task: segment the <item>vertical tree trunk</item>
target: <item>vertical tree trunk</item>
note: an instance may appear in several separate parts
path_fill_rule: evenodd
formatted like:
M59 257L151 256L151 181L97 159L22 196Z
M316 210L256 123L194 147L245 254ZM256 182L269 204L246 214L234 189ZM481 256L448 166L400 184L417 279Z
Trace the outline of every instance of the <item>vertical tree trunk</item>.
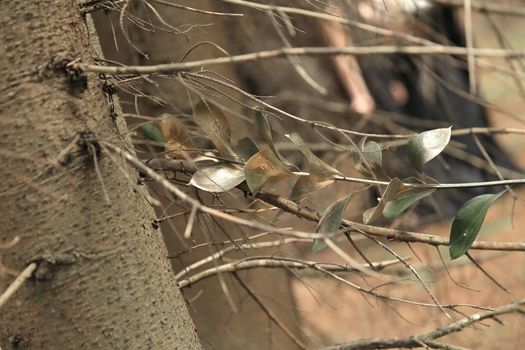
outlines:
M65 0L51 2L5 0L0 4L0 46L3 51L0 57L0 157L1 161L0 210L0 238L3 243L19 236L21 241L13 248L1 252L4 266L20 271L33 260L38 266L34 274L0 310L0 346L4 349L191 349L200 347L185 305L175 284L159 233L152 230L151 220L153 213L146 200L143 187L137 184L135 172L121 164L116 163L102 151L81 144L84 137L89 135L125 146L124 125L120 117L111 116L102 88L104 82L95 75L82 76L64 67L68 59L80 59L85 62L93 61L89 39L95 39L74 2ZM75 139L81 139L63 159L58 155ZM12 279L2 275L3 289ZM93 149L97 157L97 164L93 160Z

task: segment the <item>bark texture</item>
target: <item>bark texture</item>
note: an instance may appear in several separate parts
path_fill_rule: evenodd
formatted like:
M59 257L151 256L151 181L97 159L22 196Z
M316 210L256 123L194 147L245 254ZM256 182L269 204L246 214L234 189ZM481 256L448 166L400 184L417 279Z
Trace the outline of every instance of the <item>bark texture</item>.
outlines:
M125 146L125 127L120 117L111 116L102 88L104 82L95 75L81 76L64 68L65 59L93 61L90 41L94 39L74 2L64 0L51 2L6 0L0 4L0 46L4 50L0 57L0 152L2 181L0 187L0 241L8 241L18 235L21 239L14 248L1 252L3 265L20 271L32 260L39 264L32 278L24 284L0 311L0 345L2 349L189 349L200 348L187 308L175 284L160 234L150 226L154 211L147 203L143 186L137 185L135 172L121 162L116 163L103 152L96 153L105 191L96 171L90 147L75 146L59 166L50 166L63 149L78 135L90 135ZM1 279L4 288L12 279L4 274ZM105 202L104 192L109 197L111 205Z

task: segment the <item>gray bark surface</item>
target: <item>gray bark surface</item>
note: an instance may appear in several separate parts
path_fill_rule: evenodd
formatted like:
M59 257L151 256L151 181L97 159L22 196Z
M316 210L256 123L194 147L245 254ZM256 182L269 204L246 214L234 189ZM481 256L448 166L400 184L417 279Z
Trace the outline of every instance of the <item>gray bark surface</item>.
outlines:
M85 132L126 147L122 119L112 119L102 88L103 81L95 75L87 75L87 89L81 83L72 83L64 73L61 59L80 59L85 62L93 61L88 31L74 2L64 0L50 2L44 1L6 0L0 6L0 129L0 242L7 242L17 236L22 240L13 248L0 252L3 265L20 272L31 260L39 263L35 273L0 310L0 347L4 349L189 349L200 348L188 311L174 280L160 234L152 229L153 210L146 201L144 186L137 185L136 173L121 161L115 162L103 152L97 154L99 168L105 191L95 169L92 155L84 148L76 146L62 164L56 167L50 165L75 136ZM0 279L2 292L12 278L3 273ZM109 196L111 205L104 200L104 192Z

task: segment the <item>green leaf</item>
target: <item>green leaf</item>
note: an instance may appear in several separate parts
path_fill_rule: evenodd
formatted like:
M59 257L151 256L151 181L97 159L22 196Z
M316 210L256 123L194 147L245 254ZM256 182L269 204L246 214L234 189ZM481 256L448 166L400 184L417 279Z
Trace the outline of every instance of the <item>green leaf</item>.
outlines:
M373 141L366 141L366 138L363 138L358 145L360 152L356 152L355 155L357 161L363 161L363 157L371 166L377 166L382 167L382 151L380 146L377 142Z
M231 135L228 120L220 109L216 106L201 99L193 108L193 115L194 119L215 146L221 155L233 159L237 159L237 156L233 150L231 144Z
M421 169L423 165L441 153L450 141L451 131L451 127L443 128L426 131L413 136L410 138L407 146L409 159L412 165L417 169Z
M342 198L331 204L323 213L317 226L316 231L318 233L330 233L338 231L341 225L342 219L345 209L347 205L354 193L351 193L350 195ZM312 249L313 252L317 252L325 248L326 246L324 239L315 239Z
M249 137L245 137L241 139L240 139L237 144L235 148L236 153L240 156L242 160L246 161L259 151L259 149L253 140Z
M235 187L244 181L245 177L243 169L227 163L215 163L211 165L201 168L193 174L189 184L202 190L209 192L225 192Z
M398 216L411 206L413 204L421 199L426 197L433 193L436 189L419 189L402 185L401 185L394 197L394 198L387 202L383 210L383 216L388 219L392 219ZM420 181L412 178L403 179L403 183L410 182L414 182L421 183Z
M492 203L498 199L505 191L495 194L487 194L476 196L465 203L459 210L453 221L451 229L449 245L449 251L451 259L455 259L465 254L475 240L485 218L487 212Z
M396 193L398 193L403 183L397 178L393 178L389 183L376 207L371 208L367 210L363 213L363 223L369 224L377 220L381 215L386 204L395 197Z
M140 126L139 129L145 137L158 143L162 144L166 143L161 133L158 128L151 123L147 123Z
M244 170L247 184L252 194L256 194L258 192L268 183L275 182L279 180L293 175L268 147L254 155L249 159L245 165Z
M375 177L379 179L383 179L388 178L384 171L382 167L382 153L381 146L377 142L373 141L366 141L366 138L364 138L358 143L359 151L354 154L354 159L357 163L355 168L364 175L369 176L375 175Z

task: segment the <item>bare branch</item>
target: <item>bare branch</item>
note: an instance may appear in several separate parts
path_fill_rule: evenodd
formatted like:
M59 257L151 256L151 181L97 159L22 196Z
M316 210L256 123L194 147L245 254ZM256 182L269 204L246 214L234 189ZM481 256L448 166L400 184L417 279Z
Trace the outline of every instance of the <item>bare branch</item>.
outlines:
M467 56L470 51L465 47L445 46L436 44L432 46L375 46L338 48L326 47L285 47L278 49L254 52L244 54L192 61L146 66L105 66L80 63L75 63L71 65L73 68L88 72L104 73L117 75L142 74L176 73L206 66L240 63L265 59L273 59L282 57L307 56L357 55L401 54L410 55L430 55L439 54L460 55ZM514 50L473 48L471 54L475 56L509 58L515 58L517 59L525 57L525 50Z
M287 326L282 323L272 311L267 308L264 304L251 289L248 285L245 284L239 276L235 273L232 273L234 277L241 286L250 296L259 307L265 312L272 322L276 324L300 349L306 349L305 345L289 330Z
M0 308L5 304L14 293L18 290L27 279L30 278L33 273L37 267L37 263L32 263L27 266L9 286L0 297Z
M449 334L459 332L468 327L483 320L498 317L496 316L512 313L523 313L522 307L525 303L525 298L517 302L505 305L493 310L475 314L429 332L414 336L402 339L397 338L377 339L364 339L349 343L337 345L325 348L324 350L355 350L405 348L414 348L421 347L421 342L432 348L443 349L439 345L433 342L433 340L440 338ZM449 347L450 350L456 347Z
M270 256L255 256L233 262L221 265L200 272L179 281L177 285L181 288L188 287L200 281L213 276L217 274L226 272L230 273L248 269L261 268L283 268L304 269L308 268L316 270L322 269L333 272L357 272L361 271L351 265L347 265L324 263L319 263L314 261L310 261L284 257ZM372 267L367 264L359 266L362 268L373 268L376 272L385 268L400 263L397 259L372 263ZM185 273L185 271L181 271L177 276Z

